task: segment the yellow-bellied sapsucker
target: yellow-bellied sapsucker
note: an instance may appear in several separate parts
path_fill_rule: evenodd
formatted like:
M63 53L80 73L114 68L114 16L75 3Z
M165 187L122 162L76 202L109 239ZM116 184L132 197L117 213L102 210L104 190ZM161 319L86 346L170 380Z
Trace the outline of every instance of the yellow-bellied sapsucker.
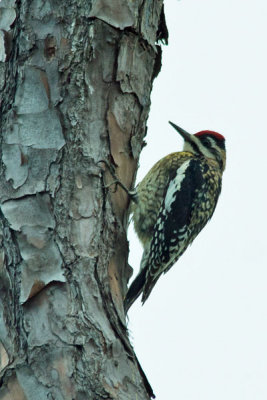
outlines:
M213 215L221 189L222 176L226 163L225 140L221 134L211 131L202 131L192 135L170 122L170 123L185 140L183 151L170 154L156 163L137 187L137 198L132 207L134 227L140 240L143 244L144 250L139 273L129 288L124 301L124 307L126 312L142 292L142 304L146 301L161 274L166 273L184 252Z

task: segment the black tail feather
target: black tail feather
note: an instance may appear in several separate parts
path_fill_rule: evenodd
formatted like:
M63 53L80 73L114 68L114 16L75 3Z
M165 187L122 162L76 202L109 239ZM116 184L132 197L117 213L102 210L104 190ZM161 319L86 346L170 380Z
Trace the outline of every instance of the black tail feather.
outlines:
M124 302L124 307L125 313L127 313L129 309L136 299L138 298L142 291L145 283L146 274L146 270L142 269L132 283L126 295Z
M143 288L142 303L143 305L148 298L150 294L156 283L161 275L160 273L159 275L155 277L154 275L153 279L151 276L151 279L147 280L146 281Z

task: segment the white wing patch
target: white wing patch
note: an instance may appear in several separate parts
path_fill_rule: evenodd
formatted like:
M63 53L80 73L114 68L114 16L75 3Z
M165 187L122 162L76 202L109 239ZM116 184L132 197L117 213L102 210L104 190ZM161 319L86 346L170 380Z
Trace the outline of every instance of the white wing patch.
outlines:
M171 180L165 197L165 210L169 213L171 210L171 206L175 199L175 194L180 190L182 182L185 176L186 169L187 169L191 161L191 159L189 159L182 164L182 166L177 169L177 173L174 179Z

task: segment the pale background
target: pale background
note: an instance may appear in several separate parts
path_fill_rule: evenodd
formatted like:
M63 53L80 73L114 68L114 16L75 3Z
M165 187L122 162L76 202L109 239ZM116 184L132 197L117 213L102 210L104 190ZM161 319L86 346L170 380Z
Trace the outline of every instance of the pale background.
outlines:
M141 154L138 182L157 160L167 154L182 148L182 141L177 133L166 123L169 119L192 133L205 129L215 130L226 136L227 152L227 165L224 177L222 194L212 220L182 257L165 276L161 277L144 307L137 301L129 313L129 327L136 352L159 400L267 400L267 258L266 254L267 200L267 123L266 119L267 109L267 0L165 0L165 10L170 36L169 46L163 48L163 68L154 85L150 117L148 125L147 146ZM142 252L141 247L131 227L129 237L131 248L130 263L137 273Z

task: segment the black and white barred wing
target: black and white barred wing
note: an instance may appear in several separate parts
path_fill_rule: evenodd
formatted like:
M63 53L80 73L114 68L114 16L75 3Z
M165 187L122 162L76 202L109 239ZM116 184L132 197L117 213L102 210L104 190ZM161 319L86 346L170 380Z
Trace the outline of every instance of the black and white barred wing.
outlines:
M191 240L190 240L192 233L190 229L190 223L194 209L197 205L199 195L204 184L201 165L200 161L192 158L186 161L177 169L176 174L170 181L166 193L164 200L160 209L152 240L150 246L149 254L146 258L146 265L141 265L146 271L146 276L142 299L143 303L146 300L160 275L168 270L173 265L186 249Z

